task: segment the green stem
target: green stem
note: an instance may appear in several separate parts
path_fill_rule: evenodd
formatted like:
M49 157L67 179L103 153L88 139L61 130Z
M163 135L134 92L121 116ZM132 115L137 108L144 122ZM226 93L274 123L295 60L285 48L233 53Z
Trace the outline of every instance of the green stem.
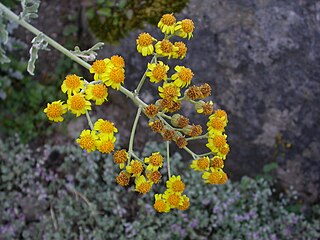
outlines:
M140 116L142 108L139 106L133 125L131 132L129 143L128 156L129 154L128 162L128 164L131 158L131 156L133 152L133 142L136 129Z
M171 177L170 162L170 158L169 145L169 141L166 141L166 145L167 157L167 163L168 175L168 179L172 178Z
M91 129L92 131L93 129L93 124L89 114L87 110L86 111L86 115L88 123Z
M138 85L135 91L134 90L134 95L138 95L144 83L146 78L146 74L148 71L148 66L147 68ZM150 62L151 63L153 63L156 58L156 55L154 55Z
M203 157L208 156L214 153L211 152L207 152L209 153L202 154L197 156L199 157Z
M0 8L3 12L5 17L16 22L31 32L36 35L39 35L41 32L36 28L22 19L10 10L7 7L0 3ZM44 38L50 45L76 62L86 68L89 69L91 68L91 65L87 63L78 57L73 54L68 50L51 38L44 34L43 33Z
M194 137L192 137L186 138L187 141L201 139L208 138L208 133L206 133L206 134Z
M198 157L198 155L196 154L191 150L187 147L183 147L184 150L190 154L193 158L193 159L197 159Z

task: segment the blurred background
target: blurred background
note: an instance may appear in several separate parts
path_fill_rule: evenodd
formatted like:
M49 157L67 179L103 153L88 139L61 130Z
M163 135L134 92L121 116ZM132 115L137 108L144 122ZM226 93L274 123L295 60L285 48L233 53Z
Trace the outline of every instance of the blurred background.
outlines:
M228 111L229 122L226 130L231 150L225 163L230 182L224 186L213 187L202 184L201 175L189 173L190 156L176 149L173 164L177 171L185 171L184 176L190 184L189 194L192 200L190 209L182 213L171 213L166 216L155 213L152 209L153 200L152 195L142 197L132 191L115 186L114 178L118 170L113 166L111 158L97 154L88 155L73 145L74 141L87 124L85 117L76 119L70 114L62 124L53 124L49 122L43 112L47 102L65 98L59 89L66 74L75 73L90 79L90 74L54 49L40 52L34 76L28 75L26 68L30 43L34 36L20 27L8 22L7 27L10 34L9 42L4 46L11 63L0 65L0 203L0 239L146 239L154 236L162 239L320 239L319 227L320 165L320 131L316 124L320 122L320 2L316 0L201 0L143 0L79 0L57 1L41 0L39 16L32 24L70 50L77 46L86 50L100 40L106 44L97 57L106 58L118 53L126 60L126 75L125 86L132 91L137 85L150 59L142 57L136 50L136 39L140 32L146 31L159 40L162 36L156 26L163 13L174 13L178 20L189 18L195 22L194 38L187 42L188 52L185 59L167 61L171 65L184 65L191 68L195 75L193 84L208 82L213 88L211 99L217 107ZM95 118L102 117L114 121L119 130L118 148L127 147L136 109L121 93L110 91L109 102L92 110ZM134 148L140 152L155 151L162 141L160 137L148 130L146 117L140 119ZM157 89L152 85L146 84L142 90L141 98L150 103L154 101ZM184 113L204 127L207 121L197 116L192 108L185 107ZM20 1L0 1L18 14L21 10ZM197 152L205 152L204 141L189 146Z

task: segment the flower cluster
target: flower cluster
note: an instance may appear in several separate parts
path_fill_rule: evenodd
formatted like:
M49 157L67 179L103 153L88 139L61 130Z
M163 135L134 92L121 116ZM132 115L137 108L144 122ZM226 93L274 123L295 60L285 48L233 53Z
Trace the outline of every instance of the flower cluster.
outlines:
M173 14L164 14L158 24L159 28L164 35L163 39L159 40L145 32L140 34L136 40L137 51L145 57L152 56L151 61L147 64L145 73L134 91L129 91L123 86L125 77L125 61L121 56L115 55L110 58L96 60L86 68L93 74L93 81L89 82L74 74L68 75L61 86L61 90L67 94L68 99L66 104L61 100L50 103L44 111L50 120L57 122L63 121L62 115L69 111L78 116L86 114L90 128L82 131L80 137L76 140L80 147L90 152L97 150L108 154L114 151L113 155L114 163L118 165L120 170L116 177L116 182L120 185L126 187L132 183L136 192L143 194L150 192L151 188L162 181L161 169L165 160L167 164L168 179L166 183L167 190L160 194L155 194L154 209L158 212L168 212L172 209L185 210L189 208L190 202L188 197L184 193L185 185L181 180L180 174L171 176L169 146L172 141L180 148L188 152L193 160L191 166L194 170L202 172L202 177L207 184L225 184L228 178L223 170L224 162L229 151L229 146L226 140L225 128L228 122L226 111L214 109L212 101L205 101L211 94L212 90L209 84L191 85L195 74L189 67L178 65L171 67L166 63L166 59L183 59L187 53L187 44L181 41L174 41L175 37L189 40L193 36L194 24L192 20L188 19L177 21ZM93 124L89 115L93 100L97 106L107 101L109 88L119 90L129 98L138 108L131 132L128 149L113 150L116 139L114 135L118 131L114 124L107 120L99 119ZM133 145L135 133L141 112L145 114L149 120L148 126L162 137L166 144L167 154L165 159L159 152L154 152L149 156L140 159L133 151ZM196 113L208 118L206 133L201 125L191 122L189 118L178 112L184 103L192 104ZM140 97L139 93L144 83L147 79L154 85L158 92L158 97L153 103L145 103ZM188 148L188 141L207 139L206 146L210 149L210 153L198 154Z
M182 195L183 192L185 188L185 184L182 181L180 175L178 176L173 176L169 178L166 183L166 187L167 187L166 191L162 194L155 194L155 198L154 209L158 212L169 212L171 208L172 209L176 208L180 210L186 210L188 209L190 205L190 201L188 197L186 195Z
M75 74L71 74L65 77L60 89L67 95L67 104L60 100L48 103L44 111L49 119L50 120L56 122L61 122L65 119L61 116L69 110L69 111L78 117L84 114L88 116L89 126L91 123L91 129L82 131L79 138L75 141L80 145L80 147L90 152L97 150L103 153L109 153L114 151L114 144L116 140L114 134L118 131L114 124L108 120L98 119L93 126L88 111L92 109L92 103L89 101L94 101L95 105L101 105L107 100L108 94L108 86L118 90L124 81L124 60L121 56L115 55L110 59L98 60L94 61L89 71L94 74L95 81L88 82Z

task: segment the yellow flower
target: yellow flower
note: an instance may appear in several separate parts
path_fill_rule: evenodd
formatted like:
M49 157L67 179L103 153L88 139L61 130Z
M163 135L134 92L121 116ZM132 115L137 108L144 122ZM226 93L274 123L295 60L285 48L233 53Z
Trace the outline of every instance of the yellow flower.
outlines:
M157 42L155 46L156 52L156 53L160 55L160 56L167 57L170 59L173 53L179 50L179 48L173 45L169 40L165 39L164 40Z
M117 150L113 155L114 161L115 163L120 165L120 169L123 169L124 168L124 164L128 159L128 154L126 150L124 149L120 150Z
M124 68L125 66L125 62L122 56L117 55L113 55L110 60L112 65L115 67Z
M144 168L143 167L142 163L140 161L136 160L133 160L131 161L129 166L126 166L126 171L131 174L135 177L139 177L141 174Z
M108 68L102 80L107 86L111 86L114 89L119 90L121 86L124 82L125 76L125 71L123 68L115 67L111 67L109 68Z
M211 151L215 153L219 152L219 149L223 147L227 144L227 135L225 134L218 134L208 138L208 143L206 145Z
M87 150L88 152L88 153L93 151L96 150L96 142L98 138L94 131L87 130L83 130L80 135L80 137L75 141L79 144L81 148Z
M224 184L227 180L227 176L223 171L222 169L212 168L210 168L210 172L205 172L203 173L202 178L204 179L205 183L212 184Z
M178 208L179 205L183 205L183 197L182 197L180 192L174 192L171 190L166 190L163 195L164 200L167 202L171 209L172 208Z
M171 79L174 80L174 84L179 87L184 87L190 85L192 79L194 74L193 73L190 68L187 68L183 66L177 66L174 68L176 71L176 73L172 75Z
M228 122L228 120L226 112L223 110L220 109L216 110L214 114L210 115L209 120L207 123L207 124L209 135L210 136L223 133Z
M169 212L170 211L170 207L168 203L163 199L163 194L155 194L155 202L153 206L156 211L161 213L165 212Z
M146 163L149 163L147 167L147 170L156 171L160 168L162 167L163 163L163 159L162 155L158 152L155 152L154 154L153 152L151 156L144 159L145 164Z
M160 20L158 24L158 26L163 33L168 34L174 34L175 30L176 18L172 15L174 14L164 14Z
M182 196L183 201L182 205L178 205L178 209L182 211L186 210L188 209L190 205L190 201L188 197L185 195Z
M136 41L137 45L137 51L143 55L143 56L152 55L154 51L153 41L156 41L156 39L152 37L149 33L140 33Z
M135 179L135 186L136 184L135 191L136 191L140 193L144 194L148 193L151 189L152 185L153 184L148 181L147 182L144 176L140 176Z
M146 175L149 181L156 184L160 182L158 181L160 181L162 176L160 172L158 171L147 171Z
M85 96L81 93L78 93L71 96L70 95L67 101L68 109L78 117L82 114L85 114L87 110L91 110L91 104L89 101L85 100Z
M84 88L84 81L80 79L82 78L74 74L70 74L72 75L68 75L63 82L63 83L61 86L61 90L65 93L67 92L68 95L74 94L80 92L80 90Z
M55 101L50 104L50 103L47 104L47 108L44 109L44 114L45 112L49 120L56 122L61 122L65 119L62 116L63 114L67 112L67 105L62 103L64 102L60 100L56 101Z
M150 82L158 83L162 80L166 80L167 78L167 73L169 69L169 66L164 64L162 61L157 62L159 63L154 63L152 64L148 63L148 69L151 70L147 72L146 75L146 76L150 78Z
M94 130L99 131L99 135L100 135L104 138L113 138L114 134L118 132L118 130L114 125L114 123L107 120L99 119L94 123Z
M108 154L114 151L114 143L116 140L116 139L113 135L110 139L110 137L101 136L101 134L99 134L100 139L96 141L96 145L98 150L99 151L103 153L107 153Z
M207 157L201 157L201 158L194 160L193 160L191 165L189 166L196 171L202 171L209 170L210 164L210 159Z
M178 97L182 96L181 95L180 90L179 86L178 88L174 83L164 83L162 88L161 86L158 87L159 95L160 97L164 99L170 99L168 100L178 101Z
M194 24L192 20L188 19L185 19L176 23L175 29L176 33L175 34L183 38L187 38L190 39L193 35L194 28Z
M180 175L178 176L171 176L169 180L166 183L166 185L167 189L168 189L175 193L181 193L183 192L185 188L185 184L182 181Z
M183 59L186 55L187 51L187 47L186 47L185 43L181 42L176 42L175 41L174 46L177 47L177 50L172 53L172 57L174 58L178 58Z
M229 145L226 143L224 146L220 147L216 153L216 155L220 157L224 160L226 159L226 157L230 150Z
M85 94L86 92L86 99L90 100L94 100L96 105L100 105L105 101L107 101L108 91L107 87L103 84L89 84L86 89Z
M94 80L102 80L103 82L104 75L108 68L108 62L111 60L107 58L103 59L105 60L98 60L94 61L89 71L91 72L89 73L94 73Z
M130 182L130 174L126 173L128 172L123 171L122 172L121 171L117 177L116 176L116 181L119 185L124 186L128 186Z

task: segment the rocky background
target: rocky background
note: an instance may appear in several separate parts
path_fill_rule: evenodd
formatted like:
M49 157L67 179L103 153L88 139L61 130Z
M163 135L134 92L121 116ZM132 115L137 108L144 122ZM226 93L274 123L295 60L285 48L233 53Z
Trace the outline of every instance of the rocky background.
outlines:
M296 189L304 201L309 203L318 201L320 194L320 164L319 160L320 150L320 132L316 124L320 122L319 97L320 89L320 0L203 0L191 0L185 9L176 15L178 19L189 18L194 20L196 28L193 38L187 42L188 56L182 61L171 61L176 65L185 65L191 68L195 74L194 84L208 82L213 88L212 98L217 106L228 111L229 121L227 132L231 151L225 165L232 181L244 175L254 176L261 171L264 165L273 162L278 164L276 175L285 190ZM132 32L117 45L108 44L99 54L100 58L109 57L114 54L120 54L126 59L126 86L133 90L145 70L147 60L136 52L135 39L141 31L147 31L160 40L160 32L154 26L146 25L144 29ZM97 117L104 115L126 130L121 130L121 139L124 143L128 142L130 130L135 113L135 108L127 103L126 99L119 94L112 94L111 99L105 108L96 111ZM142 119L135 145L136 149L142 149L145 139L152 137L160 141L160 138L152 134L146 127L147 122ZM41 1L40 18L36 23L42 30L48 21L43 10L52 5L49 1ZM142 99L152 103L156 89L151 85L146 84L143 89L149 92L142 94ZM99 40L89 38L87 31L80 31L81 48ZM76 4L69 8L77 14L86 1L74 1ZM58 28L47 29L53 32L53 37L58 40L63 38ZM200 152L205 151L202 145L193 145L192 148ZM86 22L83 17L80 23L81 29L86 30ZM70 132L75 131L76 124L83 125L77 122L69 126ZM193 114L193 109L185 108L184 113ZM57 16L64 10L58 10ZM124 105L128 111L123 112ZM195 121L201 120L194 116ZM205 126L205 120L201 121Z

